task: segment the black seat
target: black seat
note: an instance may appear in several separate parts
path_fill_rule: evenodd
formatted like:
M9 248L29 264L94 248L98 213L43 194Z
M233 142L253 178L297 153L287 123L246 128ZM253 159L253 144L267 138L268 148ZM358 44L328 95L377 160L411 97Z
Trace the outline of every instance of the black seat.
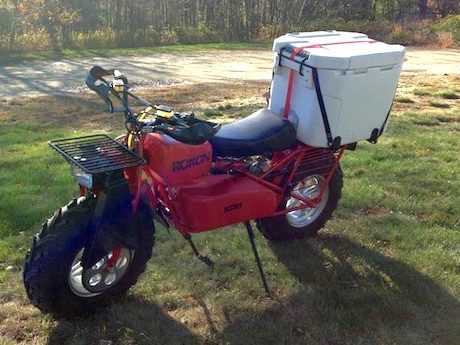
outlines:
M210 139L213 149L214 156L225 157L237 157L259 155L264 153L286 149L295 145L296 141L296 130L292 124L278 115L267 109L262 109L245 118L224 126Z

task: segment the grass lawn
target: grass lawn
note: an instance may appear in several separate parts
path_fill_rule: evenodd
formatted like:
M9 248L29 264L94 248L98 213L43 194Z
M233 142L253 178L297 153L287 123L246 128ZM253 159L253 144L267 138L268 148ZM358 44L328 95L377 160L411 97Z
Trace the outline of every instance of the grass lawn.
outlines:
M113 57L120 56L120 49L116 48L100 48L96 49L67 49L52 51L25 53L8 53L0 54L0 65L10 65L23 62L57 60L82 58L103 57ZM205 50L215 50L262 49L270 49L272 42L265 42L236 42L214 43L179 44L147 47L122 48L123 56L136 55L142 55L156 53L181 52L191 52Z
M258 233L256 239L274 297L271 301L264 298L253 256L243 227L237 226L195 236L196 244L217 263L212 270L193 258L186 242L176 232L157 227L157 246L146 272L125 300L91 317L69 321L51 319L29 305L22 286L20 268L31 238L45 218L76 194L65 161L47 147L47 140L93 132L120 133L123 127L120 115L101 114L102 104L92 95L32 99L0 102L0 344L205 344L460 344L460 102L451 95L460 93L458 76L416 77L405 76L401 83L388 132L377 145L362 143L355 152L348 152L343 159L344 183L343 195L334 218L316 238L284 244L270 244ZM143 96L175 105L180 110L194 109L198 113L227 123L264 105L261 95L266 85L256 82L249 84L219 85L185 85L145 92ZM433 104L433 100L449 94L441 100L449 106L441 109Z

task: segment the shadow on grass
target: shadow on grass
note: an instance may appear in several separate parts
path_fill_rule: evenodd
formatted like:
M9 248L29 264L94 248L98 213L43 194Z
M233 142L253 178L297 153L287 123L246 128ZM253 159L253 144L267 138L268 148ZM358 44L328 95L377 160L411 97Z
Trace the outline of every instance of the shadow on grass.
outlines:
M297 292L286 298L278 296L280 305L266 310L260 315L245 315L232 321L230 325L223 330L222 338L229 344L367 344L457 344L460 337L460 302L442 287L426 276L406 264L342 237L327 234L321 238L273 245L272 249L277 257L300 282Z
M221 310L225 317L224 327L215 323L216 317L201 299L197 303L203 310L210 334L199 336L167 314L163 308L146 299L131 297L90 318L70 321L60 321L50 335L48 345L61 344L218 344L420 344L457 344L460 337L460 302L444 288L407 264L343 237L325 234L321 238L274 245L272 249L278 259L299 282L297 290L289 296L283 296L271 278L271 288L275 293L275 299L268 308L238 309L238 300L231 306L227 305ZM76 330L80 339L73 339Z
M72 320L59 320L56 326L51 332L48 339L47 345L77 344L96 344L100 345L117 344L185 344L201 344L200 338L194 334L184 325L171 318L162 308L148 300L130 296L119 303L93 316ZM74 332L78 329L78 335Z

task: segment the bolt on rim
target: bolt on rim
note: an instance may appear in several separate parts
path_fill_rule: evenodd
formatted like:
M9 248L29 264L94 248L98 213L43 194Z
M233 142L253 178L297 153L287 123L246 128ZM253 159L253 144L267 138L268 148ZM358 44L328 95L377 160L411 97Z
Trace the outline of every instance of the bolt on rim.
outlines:
M120 248L118 249L114 249L106 254L105 256L91 267L86 270L83 269L81 262L84 250L83 249L77 254L70 267L68 279L71 290L77 295L81 297L93 297L99 295L116 284L125 274L132 260L135 251L124 248ZM83 283L83 279L87 279L86 284L99 291L97 292L92 292L86 289ZM112 262L116 251L118 251L118 257L116 258L116 262Z

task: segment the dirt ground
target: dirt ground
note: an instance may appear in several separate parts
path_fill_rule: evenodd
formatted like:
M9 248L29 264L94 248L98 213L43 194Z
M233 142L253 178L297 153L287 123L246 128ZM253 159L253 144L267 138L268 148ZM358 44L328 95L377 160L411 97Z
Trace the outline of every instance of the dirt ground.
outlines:
M238 81L270 80L273 55L270 50L221 50L219 51L199 51L192 53L157 53L150 55L107 58L97 57L86 59L25 63L12 66L0 66L0 99L7 99L19 97L71 92L86 92L83 81L88 69L93 65L99 65L108 68L117 68L129 77L130 81L145 87L167 86L172 84L189 83L231 83ZM403 74L460 74L460 49L433 50L416 48L409 48L403 68Z

